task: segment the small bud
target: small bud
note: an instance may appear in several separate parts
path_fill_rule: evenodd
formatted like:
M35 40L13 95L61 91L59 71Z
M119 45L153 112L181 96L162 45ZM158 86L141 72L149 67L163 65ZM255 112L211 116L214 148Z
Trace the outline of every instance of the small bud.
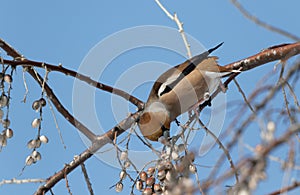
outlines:
M3 93L0 97L0 107L4 107L8 105L8 97L4 94Z
M41 106L44 107L46 106L46 100L44 98L40 98L39 101Z
M9 138L13 137L13 130L9 128L5 130L4 129L6 138Z
M12 78L11 75L7 74L5 74L3 79L4 79L5 82L10 83L12 82Z
M32 121L32 127L35 128L39 127L40 123L40 119L36 118Z
M116 184L116 189L115 187L116 192L121 192L123 189L123 184L119 182L119 183Z
M143 171L141 172L140 172L139 176L141 180L141 181L145 182L147 179L147 173Z
M120 156L120 160L124 161L125 160L128 158L128 152L126 151L122 151Z
M33 102L32 105L32 109L36 111L40 109L41 106L40 101L37 100Z
M155 183L155 179L152 175L151 177L148 177L146 181L146 185L150 187Z
M4 119L3 121L2 119L2 124L4 128L8 128L10 124L10 120L8 119Z
M32 156L28 156L25 161L25 163L28 167L29 166L34 163L34 160Z
M122 171L121 171L119 176L121 180L125 179L127 174L126 173L123 169Z
M153 175L155 171L155 167L149 167L147 170L147 174L150 176L152 176Z
M140 180L139 179L136 183L136 189L140 191L143 189L143 182Z
M45 135L41 135L39 138L40 141L45 144L48 143L49 140L48 139Z

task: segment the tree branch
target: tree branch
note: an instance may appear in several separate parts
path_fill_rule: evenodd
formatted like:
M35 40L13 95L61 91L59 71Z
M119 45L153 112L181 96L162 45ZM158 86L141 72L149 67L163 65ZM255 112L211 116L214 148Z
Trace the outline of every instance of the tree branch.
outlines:
M262 21L258 18L253 15L249 12L236 0L231 0L231 3L247 18L252 21L256 24L264 28L282 35L286 37L290 38L296 41L299 41L300 39L300 38L286 31L279 28L278 28L266 23L267 22Z

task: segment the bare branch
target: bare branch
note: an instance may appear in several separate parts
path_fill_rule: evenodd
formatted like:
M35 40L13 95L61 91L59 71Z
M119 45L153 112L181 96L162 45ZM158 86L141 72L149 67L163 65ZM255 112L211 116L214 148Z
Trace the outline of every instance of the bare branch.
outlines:
M279 28L273 26L262 21L258 18L253 15L249 12L236 0L231 0L231 3L247 18L256 24L266 29L277 33L294 40L299 42L300 38L286 31Z
M242 72L243 71L247 71L254 68L267 63L270 62L278 60L285 61L291 57L300 54L300 42L295 42L297 43L286 44L282 44L270 47L266 49L264 49L260 52L254 55L238 61L225 65L226 68L230 68L238 70L240 67Z
M187 40L187 38L184 32L183 25L183 24L179 19L176 13L175 12L174 16L161 4L159 0L155 0L155 1L157 4L168 17L175 22L178 28L178 30L182 38L187 51L187 55L189 59L190 57L191 59L192 55L190 48L190 45Z
M279 195L285 193L294 189L300 186L300 182L298 181L294 181L292 184L292 185L284 187L278 190L268 194L269 195Z
M17 184L32 183L42 183L46 181L45 179L18 179L12 178L14 179L7 180L3 180L0 182L0 186L4 185L5 184Z
M82 163L81 166L82 171L87 185L88 189L90 193L90 195L93 195L94 194L93 190L92 185L88 176L86 168L84 163Z
M57 183L61 180L64 179L64 174L68 174L83 163L88 159L98 150L108 143L112 143L113 140L115 135L118 136L124 132L131 127L132 124L136 121L139 114L138 112L125 119L106 133L100 136L98 136L91 146L79 155L69 163L65 167L49 178L45 184L39 187L37 191L34 193L37 195L42 195L46 193L48 191Z

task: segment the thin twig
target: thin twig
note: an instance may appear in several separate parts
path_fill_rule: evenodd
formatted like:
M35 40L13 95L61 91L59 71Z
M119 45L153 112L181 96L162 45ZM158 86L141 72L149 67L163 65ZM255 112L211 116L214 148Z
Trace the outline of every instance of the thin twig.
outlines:
M296 188L300 186L300 182L299 181L295 181L289 186L287 186L280 189L276 191L270 193L267 195L279 195L290 191L295 189Z
M175 22L178 28L178 30L182 38L187 51L187 55L189 59L190 57L191 59L192 55L190 48L190 44L189 44L186 36L184 32L183 25L183 24L179 19L176 13L175 12L174 16L163 6L159 0L155 0L155 1L157 4L168 17Z
M29 91L28 88L28 86L26 80L25 74L26 70L25 69L27 68L23 68L22 74L23 76L23 83L25 88L25 92L22 102L26 103L27 96Z
M230 142L226 144L227 151L228 150L230 150L235 144L238 139L246 129L250 122L254 119L255 115L253 112L250 116L241 123L240 127L238 127L234 133L234 135ZM285 84L286 83L281 81L271 89L264 99L260 100L262 101L254 107L256 114L260 111L266 106L270 99L274 97L281 88L281 86ZM223 163L225 156L226 155L221 155L218 160L217 159L216 165L209 175L208 178L205 183L205 189L209 188L212 184L213 179L221 166L219 166ZM291 68L290 68L286 75L286 80L288 81L297 71L300 67L300 63L297 64L296 64Z
M94 195L94 194L93 190L92 185L88 176L86 168L84 162L83 164L82 162L81 167L85 180L86 183L89 191L90 193L90 195Z
M50 98L47 96L46 95L49 107L50 110L55 124L55 126L58 132L60 140L64 148L65 149L66 149L66 145L65 145L61 130L58 124L58 121L52 105Z
M247 98L245 94L239 84L236 80L235 78L234 80L233 80L239 91L241 93L244 100L244 101L251 111L254 113L254 110Z
M286 31L271 25L263 21L262 21L258 18L253 15L249 12L236 0L231 0L231 2L245 17L253 22L258 25L264 28L273 32L275 32L291 39L296 40L294 41L299 41L300 39L300 38Z
M235 174L236 183L239 183L238 172L237 174L237 169L236 169L230 154L229 152L226 148L214 133L207 128L202 121L198 118L197 119L198 122L207 133L214 139L222 150L223 150L224 154L227 158L232 169Z

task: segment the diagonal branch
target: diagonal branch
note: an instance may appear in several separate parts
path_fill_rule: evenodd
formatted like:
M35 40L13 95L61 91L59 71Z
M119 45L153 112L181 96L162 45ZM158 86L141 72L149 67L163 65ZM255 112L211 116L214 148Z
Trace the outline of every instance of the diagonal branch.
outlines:
M33 68L29 68L28 71L29 73L39 84L42 88L43 83L44 83L44 89L50 99L58 111L76 128L85 135L88 139L92 141L95 139L96 135L91 131L83 124L77 120L74 116L69 113L67 109L63 106L52 90L47 83L42 81L44 80L43 79ZM15 59L23 59L24 57L12 47L0 38L0 47L7 52L7 54L14 58Z
M93 154L105 145L112 142L116 135L117 137L131 127L132 124L136 121L139 114L139 111L131 116L125 119L106 133L102 135L97 137L96 141L92 144L92 146L87 149L78 156L75 158L62 169L58 172L49 178L48 179L46 183L38 188L38 189L35 193L35 195L43 195L59 182L60 180L64 179L65 174L68 174L83 163L88 159L93 156Z
M47 70L52 71L59 72L64 74L68 76L71 76L84 82L90 85L99 89L119 96L129 101L133 104L137 106L139 110L143 109L144 105L144 103L140 100L124 91L96 81L87 76L67 68L60 66L53 65L48 63L34 61L23 58L20 60L3 60L3 63L15 66L21 65L26 67L31 66L42 68L47 67Z
M266 63L278 60L285 61L291 57L295 55L296 55L300 54L300 42L294 42L296 43L286 44L282 44L270 47L266 49L264 49L260 52L254 55L238 61L229 64L224 67L235 69L237 69L241 68L241 71L247 71L251 69L255 68Z
M266 23L267 22L261 21L261 20L250 13L236 0L230 0L233 5L247 18L252 21L256 24L264 28L282 35L286 37L290 38L296 41L299 41L300 39L300 38L286 31L271 25Z

